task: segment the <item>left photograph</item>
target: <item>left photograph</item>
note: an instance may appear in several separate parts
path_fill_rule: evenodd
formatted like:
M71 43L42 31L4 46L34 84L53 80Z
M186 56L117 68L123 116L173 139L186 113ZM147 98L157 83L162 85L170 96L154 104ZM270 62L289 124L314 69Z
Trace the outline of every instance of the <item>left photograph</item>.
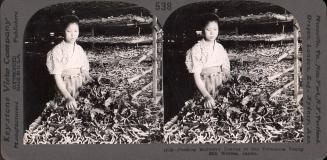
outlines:
M119 2L105 2L96 1L92 2L79 2L61 3L43 8L33 15L25 28L24 41L24 132L23 144L144 144L162 143L163 137L163 114L164 110L161 104L160 91L162 86L156 77L160 77L160 50L160 42L162 38L162 29L156 18L146 9L134 4Z

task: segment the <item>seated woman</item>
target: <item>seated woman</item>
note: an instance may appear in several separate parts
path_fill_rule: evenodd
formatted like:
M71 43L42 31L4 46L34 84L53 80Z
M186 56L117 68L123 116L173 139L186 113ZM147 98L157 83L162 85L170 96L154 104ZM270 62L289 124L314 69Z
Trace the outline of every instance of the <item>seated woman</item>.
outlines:
M230 78L230 64L228 56L226 51L222 45L216 41L218 34L219 30L218 23L218 16L214 14L208 14L202 17L202 33L204 38L197 43L190 49L187 52L186 59L185 63L189 72L193 73L196 86L200 92L206 99L204 105L205 107L210 108L215 107L215 102L214 98L216 97L218 92L217 87L221 85L223 81L225 81Z
M77 104L75 99L78 95L78 90L84 82L92 80L92 79L89 75L89 63L86 54L83 49L80 45L76 44L76 41L79 35L79 21L78 17L71 15L66 15L61 20L61 26L64 33L64 40L47 53L47 58L46 65L50 74L54 77L58 91L55 98L55 101L60 102L66 101L66 108L73 111L77 108Z

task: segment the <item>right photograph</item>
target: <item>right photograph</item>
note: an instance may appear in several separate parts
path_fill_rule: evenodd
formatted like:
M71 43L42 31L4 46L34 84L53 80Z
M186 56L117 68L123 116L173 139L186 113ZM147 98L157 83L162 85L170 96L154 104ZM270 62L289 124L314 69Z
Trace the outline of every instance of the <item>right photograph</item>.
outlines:
M228 143L286 143L303 142L304 138L303 110L302 101L303 96L302 71L302 58L301 35L299 25L295 17L286 9L274 4L254 1L233 1L208 1L195 3L184 6L174 11L164 24L163 63L164 119L164 143L173 144L205 144Z

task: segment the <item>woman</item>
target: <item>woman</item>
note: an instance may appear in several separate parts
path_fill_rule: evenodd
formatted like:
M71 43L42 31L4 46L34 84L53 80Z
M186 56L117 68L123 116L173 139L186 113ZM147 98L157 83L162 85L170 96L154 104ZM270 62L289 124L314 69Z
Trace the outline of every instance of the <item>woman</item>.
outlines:
M228 56L226 51L222 45L216 41L218 34L219 30L218 23L218 16L214 14L208 14L202 17L202 33L204 37L190 49L187 52L186 61L185 61L188 71L193 74L194 79L197 87L201 94L205 97L204 107L211 108L215 106L215 102L214 98L216 97L218 92L217 88L225 81L230 77L230 64Z
M78 95L78 90L84 82L92 80L92 79L89 75L89 63L86 54L83 49L80 45L76 44L76 41L79 35L79 21L78 17L72 15L68 15L61 18L61 26L63 30L64 34L64 40L53 48L52 50L48 52L46 64L49 72L54 78L56 83L57 89L60 91L57 94L55 99L60 102L65 101L66 103L66 108L73 111L77 108L77 104L75 99Z

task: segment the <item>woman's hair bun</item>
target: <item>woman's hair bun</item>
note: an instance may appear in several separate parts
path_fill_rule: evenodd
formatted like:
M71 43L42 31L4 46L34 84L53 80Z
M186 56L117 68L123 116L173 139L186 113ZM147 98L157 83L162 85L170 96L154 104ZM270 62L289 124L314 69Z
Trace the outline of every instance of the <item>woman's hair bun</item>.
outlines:
M77 16L73 15L64 15L66 16L62 16L60 19L60 24L62 28L62 30L65 30L68 26L68 25L72 23L77 23L78 25L79 21L79 18Z
M199 16L200 19L199 20L200 28L202 29L210 22L214 21L218 23L219 23L219 16L217 14L213 13L206 13Z

